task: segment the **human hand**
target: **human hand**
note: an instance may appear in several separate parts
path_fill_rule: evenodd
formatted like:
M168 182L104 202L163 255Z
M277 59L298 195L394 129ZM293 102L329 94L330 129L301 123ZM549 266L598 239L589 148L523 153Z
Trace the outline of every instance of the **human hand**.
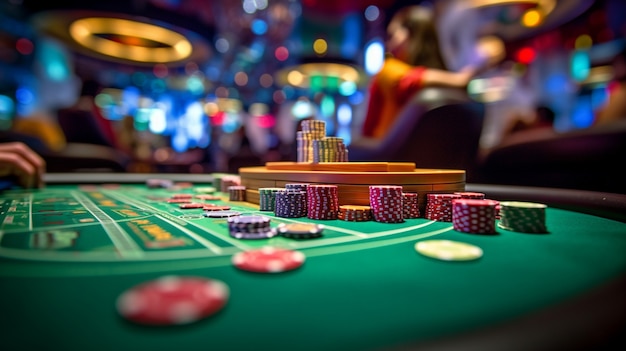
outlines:
M25 144L21 142L9 142L5 143L0 143L0 176L16 176L18 184L26 188L43 187L43 177L46 165L44 160L36 153Z

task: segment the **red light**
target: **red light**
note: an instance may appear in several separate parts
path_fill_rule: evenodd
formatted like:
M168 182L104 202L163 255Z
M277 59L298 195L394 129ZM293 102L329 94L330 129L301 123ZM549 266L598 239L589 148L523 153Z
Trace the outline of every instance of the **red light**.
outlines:
M533 62L536 56L536 53L534 49L527 47L526 47L517 51L516 56L516 60L521 63L527 65Z
M258 126L262 128L270 128L274 126L275 124L275 117L271 115L260 115L255 118L255 120Z
M289 52L287 48L283 46L279 46L275 51L275 56L279 61L283 61L287 60L289 56Z
M215 126L220 126L224 124L224 121L226 116L224 111L219 111L212 116L211 116L210 120L212 125Z
M34 49L34 44L29 39L23 38L21 38L16 41L16 49L19 53L24 55L28 55L32 53Z
M166 77L169 73L169 71L167 66L163 64L156 64L153 68L153 73L156 77L161 78L162 78Z

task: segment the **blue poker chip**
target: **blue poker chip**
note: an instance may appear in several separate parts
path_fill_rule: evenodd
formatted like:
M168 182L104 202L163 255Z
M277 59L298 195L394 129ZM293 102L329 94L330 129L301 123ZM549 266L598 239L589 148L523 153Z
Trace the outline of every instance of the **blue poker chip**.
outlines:
M270 228L263 231L255 232L246 232L230 230L230 236L237 239L257 240L262 239L268 239L276 236L277 232L275 228Z

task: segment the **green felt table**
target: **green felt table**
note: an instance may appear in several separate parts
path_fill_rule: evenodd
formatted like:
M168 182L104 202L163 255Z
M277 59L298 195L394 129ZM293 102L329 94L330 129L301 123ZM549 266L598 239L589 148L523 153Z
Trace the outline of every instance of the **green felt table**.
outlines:
M102 181L90 174L52 178L44 190L8 190L0 195L0 331L4 350L361 350L435 348L446 345L480 345L481 349L501 349L513 345L540 346L600 345L611 339L623 322L623 279L626 268L626 223L617 214L623 209L622 195L614 195L608 207L606 194L585 193L582 198L567 192L548 192L538 189L468 185L467 190L484 191L489 199L529 201L535 199L547 204L547 234L526 234L499 229L491 236L456 232L449 223L417 218L397 224L277 218L270 212L259 212L256 205L241 202L213 201L244 213L261 213L271 217L272 227L284 222L312 222L326 225L321 239L296 240L280 237L264 240L238 240L230 237L225 219L202 218L200 209L185 210L163 200L175 193L193 192L194 187L176 190L148 189L140 176L114 175ZM206 277L223 281L231 291L227 305L217 314L189 325L158 327L138 325L121 318L114 305L119 295L134 285L167 275ZM261 274L242 271L232 265L231 258L234 253L266 245L297 249L306 255L306 262L297 270L275 274ZM479 260L466 262L441 261L420 255L414 247L417 242L430 239L449 239L478 245L485 253ZM192 178L195 187L212 185L210 176Z

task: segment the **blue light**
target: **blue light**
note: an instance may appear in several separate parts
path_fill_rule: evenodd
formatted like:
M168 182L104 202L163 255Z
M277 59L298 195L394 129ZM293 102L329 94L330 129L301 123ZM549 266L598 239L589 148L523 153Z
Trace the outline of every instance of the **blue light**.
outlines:
M338 137L342 138L345 145L348 146L351 142L351 132L350 127L346 126L341 126L340 128L339 126L337 133L337 137Z
M583 81L589 76L591 63L590 62L589 54L585 51L575 51L571 59L571 64L570 68L571 70L571 74L574 79L578 81Z
M165 132L167 125L167 121L165 111L159 108L153 108L150 114L149 125L149 129L152 133L157 134L162 134Z
M28 88L24 87L21 87L16 90L16 99L20 104L27 105L33 103L34 99L34 95L33 91Z
M352 111L351 107L347 104L343 103L338 107L337 112L337 120L340 127L340 128L344 126L348 126L351 124L352 118Z
M349 16L344 20L343 25L343 31L344 35L343 42L341 46L341 55L348 58L353 57L357 54L360 48L361 44L361 36L362 30L360 24L360 19L359 15L355 13L355 14Z
M186 151L188 147L189 141L186 135L185 134L181 132L177 132L172 138L171 142L172 144L172 148L177 152L182 152Z
M254 19L251 24L251 31L257 35L262 35L266 33L268 28L267 23L261 19Z
M366 47L365 52L365 69L368 74L373 75L377 73L382 68L384 60L384 45L380 39L376 39L370 42Z
M0 95L0 119L10 119L12 116L15 109L15 105L13 101L10 97L4 95Z
M41 63L44 69L44 73L50 80L59 82L67 79L71 76L68 55L60 45L48 40L43 40L38 45L37 53L38 59Z

